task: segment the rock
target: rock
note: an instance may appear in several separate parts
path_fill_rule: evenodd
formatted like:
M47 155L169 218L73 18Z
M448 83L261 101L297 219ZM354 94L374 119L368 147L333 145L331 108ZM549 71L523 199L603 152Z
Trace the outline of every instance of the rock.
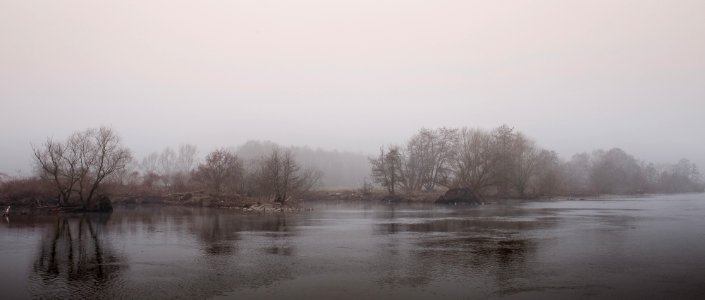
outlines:
M108 212L113 210L110 199L106 196L104 195L98 198L98 211L103 212Z
M102 195L90 203L88 207L85 208L85 211L98 212L111 212L113 209L109 197L105 196L106 195Z
M481 203L480 199L474 191L468 188L454 188L449 190L443 195L438 198L435 202L437 204L471 204L476 205Z

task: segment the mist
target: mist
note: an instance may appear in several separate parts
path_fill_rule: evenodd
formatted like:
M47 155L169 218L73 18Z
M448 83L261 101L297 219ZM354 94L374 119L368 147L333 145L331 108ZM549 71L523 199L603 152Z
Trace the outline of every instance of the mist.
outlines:
M705 146L699 137L705 125L705 19L700 14L705 8L703 1L592 1L525 1L509 3L490 1L316 1L198 1L124 1L108 3L33 1L3 1L0 5L0 39L5 47L0 47L0 172L31 174L31 143L42 143L47 136L64 137L76 130L104 125L115 128L138 157L181 143L196 144L204 154L219 147L234 147L250 140L269 140L280 144L374 155L382 144L401 144L419 128L464 127L491 128L508 123L566 158L578 152L619 147L649 162L672 162L684 157L705 166Z
M705 299L705 141L705 0L434 0L149 0L90 1L1 0L0 11L0 290L6 299L174 299L651 299Z

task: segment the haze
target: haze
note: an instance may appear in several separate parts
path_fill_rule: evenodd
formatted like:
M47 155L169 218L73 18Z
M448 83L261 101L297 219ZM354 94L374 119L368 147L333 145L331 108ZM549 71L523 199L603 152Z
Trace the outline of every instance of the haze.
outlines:
M491 128L506 123L536 139L538 143L567 157L574 153L618 146L644 160L671 163L685 156L705 167L705 143L701 142L705 121L705 1L684 1L316 1L25 1L8 0L0 2L0 172L15 174L19 168L29 173L31 161L30 143L41 143L48 136L63 138L73 131L106 124L117 130L137 157L181 143L197 144L202 154L218 147L235 146L251 139L269 140L286 145L299 145L374 155L381 144L401 143L421 127L460 126Z

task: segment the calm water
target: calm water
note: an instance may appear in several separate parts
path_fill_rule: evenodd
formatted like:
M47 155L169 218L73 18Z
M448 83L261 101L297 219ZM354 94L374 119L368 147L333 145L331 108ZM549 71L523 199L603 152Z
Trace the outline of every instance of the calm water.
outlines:
M282 214L246 215L227 210L173 207L120 208L109 215L44 216L40 217L17 216L3 221L0 227L0 298L134 298L343 299L464 299L468 298L535 299L598 298L627 299L705 299L705 194L580 201L515 202L506 204L454 209L429 206L341 205L316 206L311 212Z

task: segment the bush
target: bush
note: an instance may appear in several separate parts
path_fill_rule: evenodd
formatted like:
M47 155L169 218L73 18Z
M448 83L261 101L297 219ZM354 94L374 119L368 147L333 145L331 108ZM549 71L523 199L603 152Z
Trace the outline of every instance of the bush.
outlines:
M0 204L5 205L32 206L57 204L53 189L44 181L38 178L32 177L28 178L17 178L4 181L0 183Z

